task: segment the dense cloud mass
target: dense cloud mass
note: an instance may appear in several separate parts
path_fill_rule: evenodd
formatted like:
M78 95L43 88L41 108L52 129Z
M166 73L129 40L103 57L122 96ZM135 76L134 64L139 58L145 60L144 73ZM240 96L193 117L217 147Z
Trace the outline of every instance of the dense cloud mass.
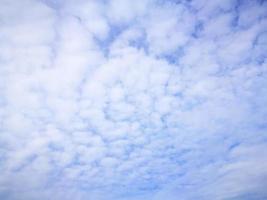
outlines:
M194 200L267 200L267 13L267 1L259 0L91 0L1 0L0 9L0 199L7 200Z

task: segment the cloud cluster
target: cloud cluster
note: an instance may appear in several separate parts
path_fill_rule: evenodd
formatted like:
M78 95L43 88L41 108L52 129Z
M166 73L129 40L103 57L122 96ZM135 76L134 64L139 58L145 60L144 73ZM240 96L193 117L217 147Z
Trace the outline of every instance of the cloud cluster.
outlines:
M209 199L228 200L255 200L267 198L266 186L267 182L267 63L267 1L250 1L219 0L209 1L115 0L107 1L75 0L2 0L0 9L0 199L15 200L33 199L122 200L172 199L177 200Z

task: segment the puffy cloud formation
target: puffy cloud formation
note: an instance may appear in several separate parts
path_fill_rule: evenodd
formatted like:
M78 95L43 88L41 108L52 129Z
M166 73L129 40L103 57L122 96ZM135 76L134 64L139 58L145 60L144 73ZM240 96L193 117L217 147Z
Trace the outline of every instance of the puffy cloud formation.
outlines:
M66 0L2 0L0 7L0 193L0 199L11 200L74 200L210 200L256 200L267 199L267 30L267 1L226 0L222 1L186 0Z

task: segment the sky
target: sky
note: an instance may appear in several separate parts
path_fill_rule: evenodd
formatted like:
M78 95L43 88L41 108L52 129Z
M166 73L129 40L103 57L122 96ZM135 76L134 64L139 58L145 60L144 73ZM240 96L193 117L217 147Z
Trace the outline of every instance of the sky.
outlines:
M191 200L267 200L267 11L267 1L260 0L54 0L0 0L0 200Z

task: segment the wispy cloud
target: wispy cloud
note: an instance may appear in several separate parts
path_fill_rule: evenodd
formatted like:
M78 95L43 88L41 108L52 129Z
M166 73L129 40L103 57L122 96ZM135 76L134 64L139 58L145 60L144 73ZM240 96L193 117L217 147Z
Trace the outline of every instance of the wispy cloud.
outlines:
M113 0L109 1L15 0L2 0L0 8L0 199L27 199L128 200L166 199L173 200L204 200L208 199L229 200L257 200L267 198L266 186L267 182L267 106L267 5L265 1L196 1Z

